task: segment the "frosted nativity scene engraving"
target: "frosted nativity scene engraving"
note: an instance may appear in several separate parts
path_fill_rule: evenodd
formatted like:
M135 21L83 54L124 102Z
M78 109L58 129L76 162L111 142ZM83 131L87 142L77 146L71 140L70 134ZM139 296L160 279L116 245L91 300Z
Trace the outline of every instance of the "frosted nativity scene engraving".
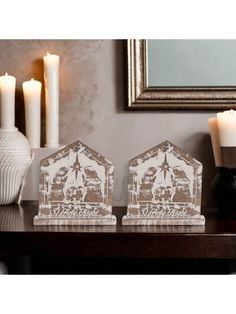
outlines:
M131 160L129 164L128 199L128 210L127 215L123 219L123 224L152 224L193 225L191 224L201 225L205 223L204 217L200 214L202 179L202 164L169 142L166 141Z
M40 177L39 214L34 220L34 224L83 224L87 225L100 224L116 224L116 219L112 214L112 195L114 171L114 166L105 158L79 141L77 141L41 161Z

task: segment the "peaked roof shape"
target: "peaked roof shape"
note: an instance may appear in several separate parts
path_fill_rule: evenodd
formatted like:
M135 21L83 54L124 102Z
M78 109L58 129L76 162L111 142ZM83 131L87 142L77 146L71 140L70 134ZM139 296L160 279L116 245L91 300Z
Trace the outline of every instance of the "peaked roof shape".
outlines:
M159 152L164 153L173 153L173 149L177 156L180 155L183 159L183 155L186 162L192 165L196 164L197 165L201 166L202 164L197 160L170 142L170 141L167 140L149 149L143 153L133 158L129 161L129 165L132 166L137 166L140 162L141 159L143 164L147 159L148 159L156 155L158 155Z
M64 147L58 151L41 160L41 166L46 166L50 165L48 163L50 159L54 159L54 163L55 162L61 158L63 157L67 157L65 155L69 153L68 150L68 148L73 151L75 152L80 151L78 152L82 152L86 150L93 159L94 159L100 164L105 166L106 164L111 165L113 164L107 159L103 156L83 143L79 140L77 140L77 141Z

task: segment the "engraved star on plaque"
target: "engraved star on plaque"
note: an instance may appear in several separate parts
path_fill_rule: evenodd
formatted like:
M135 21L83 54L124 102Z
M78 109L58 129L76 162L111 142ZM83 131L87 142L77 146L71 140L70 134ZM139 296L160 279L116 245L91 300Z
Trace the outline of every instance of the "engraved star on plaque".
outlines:
M127 215L123 217L122 224L127 225L205 225L205 219L201 212L202 169L202 164L168 141L166 141L134 158L129 163L128 194L128 204Z

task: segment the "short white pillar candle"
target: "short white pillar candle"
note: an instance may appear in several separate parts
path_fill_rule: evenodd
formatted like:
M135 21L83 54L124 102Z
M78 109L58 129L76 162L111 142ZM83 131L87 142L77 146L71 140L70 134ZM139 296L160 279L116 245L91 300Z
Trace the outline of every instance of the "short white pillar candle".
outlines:
M32 79L29 81L25 81L22 85L24 94L25 110L26 137L28 138L31 148L40 148L41 130L41 90L42 86L41 82Z
M44 77L45 83L46 105L46 147L53 148L59 146L59 56L47 53L47 55L43 57L44 63Z
M220 146L223 147L232 147L236 146L236 111L232 110L228 110L220 113L217 113L217 119L219 131L219 138Z
M219 134L218 121L217 117L213 117L208 119L208 124L210 132L212 145L214 157L216 167L222 167L223 165L222 153L220 147L219 138Z
M15 95L16 79L14 76L8 75L8 73L7 72L4 76L0 76L0 82L1 102L1 128L4 129L11 130L15 128Z

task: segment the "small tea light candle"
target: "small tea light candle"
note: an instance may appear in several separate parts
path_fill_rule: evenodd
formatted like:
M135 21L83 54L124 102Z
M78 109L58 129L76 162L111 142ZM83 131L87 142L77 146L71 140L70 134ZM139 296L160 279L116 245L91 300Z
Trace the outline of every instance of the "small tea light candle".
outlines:
M219 131L219 138L220 146L223 147L232 147L236 146L236 111L232 110L228 110L221 113L217 113L217 119Z
M15 128L15 95L16 79L14 76L8 75L8 73L7 72L4 76L0 76L0 81L1 101L1 128L10 130Z
M41 82L32 79L29 81L27 81L22 84L24 94L25 110L26 137L28 138L31 148L39 148L40 146L41 122L41 90L42 86Z
M43 57L44 63L44 77L45 83L46 105L46 147L54 148L59 146L59 56L47 53L47 55Z

